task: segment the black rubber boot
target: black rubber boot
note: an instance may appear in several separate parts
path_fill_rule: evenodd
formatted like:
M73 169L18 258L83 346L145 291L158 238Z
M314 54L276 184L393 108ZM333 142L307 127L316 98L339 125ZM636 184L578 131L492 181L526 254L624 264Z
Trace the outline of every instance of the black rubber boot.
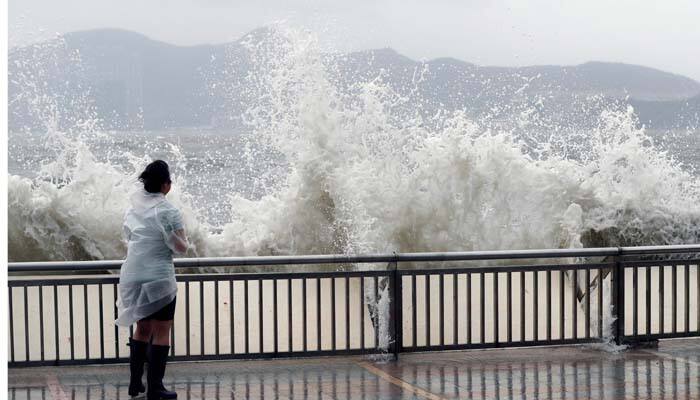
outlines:
M162 382L164 376L168 354L169 354L170 346L165 346L152 344L150 348L149 357L149 362L147 376L148 389L147 394L147 399L150 400L173 399L177 399L177 393L165 389Z
M148 342L137 341L130 337L129 341L130 353L130 382L128 390L129 396L134 397L142 393L145 393L146 389L142 382L142 377L144 370L144 364L147 358L147 354Z

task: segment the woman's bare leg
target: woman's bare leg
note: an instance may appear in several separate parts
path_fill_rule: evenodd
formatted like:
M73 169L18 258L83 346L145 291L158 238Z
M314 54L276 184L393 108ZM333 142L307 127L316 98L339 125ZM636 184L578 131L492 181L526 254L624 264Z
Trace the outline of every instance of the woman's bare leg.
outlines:
M151 337L153 334L153 329L152 322L154 321L148 320L142 320L137 322L136 330L135 330L133 335L133 339L144 342L150 342Z
M152 320L151 323L152 328L153 344L163 346L170 346L170 331L172 327L173 320L166 321L162 321Z

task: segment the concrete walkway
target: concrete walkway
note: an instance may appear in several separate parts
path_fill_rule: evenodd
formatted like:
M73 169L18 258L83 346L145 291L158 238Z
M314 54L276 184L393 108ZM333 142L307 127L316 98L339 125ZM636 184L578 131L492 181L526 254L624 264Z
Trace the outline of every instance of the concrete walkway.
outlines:
M406 354L402 355L399 362L382 362L360 357L258 361L208 362L169 364L165 385L178 391L179 399L439 399L453 398L468 399L700 399L700 339L662 341L657 349L636 349L615 354L588 347L562 347ZM109 366L59 367L11 369L8 374L8 399L16 400L23 399L127 399L128 370L125 365Z

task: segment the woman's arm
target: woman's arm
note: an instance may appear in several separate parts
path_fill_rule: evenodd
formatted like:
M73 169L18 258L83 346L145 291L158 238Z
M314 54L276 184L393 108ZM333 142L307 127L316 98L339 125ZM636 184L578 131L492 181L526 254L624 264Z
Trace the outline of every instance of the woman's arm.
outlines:
M172 242L174 249L177 253L182 254L186 253L187 249L189 248L189 244L186 237L184 229L178 229L173 232L172 236Z
M180 254L184 254L188 250L189 246L185 232L181 214L178 210L173 207L167 209L160 212L156 207L156 217L166 245L175 253Z

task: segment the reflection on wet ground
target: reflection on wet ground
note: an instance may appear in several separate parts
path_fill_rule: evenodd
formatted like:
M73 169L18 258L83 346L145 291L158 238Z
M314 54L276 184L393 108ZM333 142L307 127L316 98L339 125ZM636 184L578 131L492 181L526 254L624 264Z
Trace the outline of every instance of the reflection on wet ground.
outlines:
M658 349L636 349L615 354L588 347L566 347L402 354L398 362L377 362L361 357L258 361L212 362L169 364L165 384L178 391L179 399L439 399L447 398L506 399L700 399L700 339L662 341ZM127 399L128 370L125 365L58 367L11 369L8 374L8 399L30 399Z

